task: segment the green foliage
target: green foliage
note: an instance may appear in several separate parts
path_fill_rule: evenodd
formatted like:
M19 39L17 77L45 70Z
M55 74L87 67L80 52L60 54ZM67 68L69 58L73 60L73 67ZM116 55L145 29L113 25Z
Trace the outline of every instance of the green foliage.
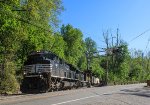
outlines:
M54 42L55 38L52 36L54 29L58 23L58 17L57 17L61 12L63 10L63 6L62 5L61 0L30 0L24 3L22 0L21 10L22 9L28 10L24 12L19 12L19 16L23 30L22 30L25 37L22 41L20 49L18 54L20 54L19 56L24 62L24 60L28 54L32 51L39 50L51 50L51 48Z
M143 71L142 58L138 57L139 58L133 58L132 60L130 74L131 72L131 78L133 78L135 80L139 81L143 80L144 76L143 74L144 72Z
M1 92L15 92L16 89L17 91L18 86L18 82L15 77L22 77L21 76L21 69L20 70L16 69L12 69L12 65L8 65L9 61L10 62L18 64L13 66L13 67L17 68L21 68L25 59L26 59L26 57L31 51L36 50L51 50L53 44L55 40L54 36L52 35L55 30L55 28L58 23L58 17L57 17L61 12L63 9L61 0L29 0L26 2L22 2L25 0L19 1L21 0L7 0L3 2L0 2L0 65L4 65L7 67L2 68L2 71L0 76L1 82ZM63 57L62 51L59 55ZM27 10L25 11L16 11L18 10ZM17 72L17 76L16 76L16 72Z
M102 67L100 67L101 60L97 50L97 47L95 41L94 41L90 38L89 37L85 39L86 54L86 60L88 60L89 65L92 70L92 73L96 75L97 77L102 78L102 77L104 74L104 69L103 71Z
M11 10L12 10L11 4L9 5L7 5L8 2L5 3L5 4L1 2L0 5L1 9L0 14L0 28L1 26L0 31L0 44L1 48L0 46L2 52L8 52L6 53L15 52L18 47L17 45L21 42L19 42L21 38L22 40L22 35L20 34L19 27L21 26L20 22L19 22L14 18L12 17L17 15L17 14L12 12ZM14 4L17 2L13 2L13 1L10 3Z
M97 49L96 42L94 41L89 37L85 39L86 50L90 53L89 54L90 57L94 55L97 51Z
M113 53L112 58L111 58L110 57L110 61L109 61L111 65L110 65L112 73L115 75L113 76L118 76L116 77L120 79L120 82L124 82L128 79L129 69L129 64L128 62L130 57L127 45L126 43L121 43L117 48L115 52ZM111 59L114 61L112 63L111 60Z
M98 77L102 79L103 75L104 75L104 71L102 67L100 67L100 62L102 61L98 58L93 58L92 63L91 61L92 72Z
M87 60L85 54L83 54L79 60L78 65L79 68L83 71L87 69Z
M150 71L148 66L150 65L149 60L149 58L148 60L146 56L145 59L142 53L142 51L138 50L134 50L134 52L131 52L131 55L129 55L129 52L127 48L127 45L122 45L118 47L120 48L119 49L121 48L121 50L120 50L116 49L119 51L114 52L113 57L113 61L111 57L109 57L109 81L111 82L124 83L128 81L135 82L137 81L140 82L146 81L149 77ZM103 66L105 64L103 61ZM107 61L103 60L104 61L106 62Z
M16 67L13 62L6 61L8 62L4 64L5 72L4 70L4 75L1 75L2 78L0 80L0 93L5 93L9 94L16 93L19 89L19 85L16 79L16 74L15 76L16 68Z
M127 61L125 61L122 63L121 64L119 68L120 69L120 73L119 74L121 75L119 76L122 82L126 82L124 81L128 80L129 70L129 65Z
M150 80L150 74L148 74L146 79L149 80Z
M9 94L16 93L18 90L19 92L19 84L18 84L16 79L14 75L10 74L7 74L7 76L4 76L6 77L2 79L0 85L1 83L0 88L0 93L5 93Z
M55 33L54 36L55 40L51 48L51 52L52 51L60 57L60 58L65 59L65 55L64 54L66 45L65 41L64 41L62 36L58 33Z
M17 0L16 1L10 0L11 1L0 2L0 9L1 7L0 16L0 52L1 50L0 57L1 58L0 62L3 66L2 70L1 68L0 81L1 79L0 88L0 92L3 93L3 92L8 93L6 92L12 93L17 91L19 86L16 79L15 72L15 67L17 67L13 64L15 57L16 59L16 53L19 48L20 44L20 40L21 41L23 37L20 31L21 23L14 18L14 16L16 16L19 14L12 12L13 6L15 6L19 5Z
M63 9L62 2L61 0L28 0L25 2L23 2L27 0L4 0L4 2L0 2L0 67L1 71L0 74L0 93L12 93L16 92L19 88L18 81L20 81L16 79L21 78L22 74L21 68L27 56L31 51L38 50L46 50L51 51L58 55L61 58L65 60L69 63L83 70L87 70L87 65L89 62L89 68L93 74L102 79L105 75L106 65L106 60L107 62L106 56L100 56L97 49L96 42L89 37L83 40L83 33L78 29L68 24L61 27L61 32L56 32L57 27L59 22L58 16L59 16ZM109 81L112 82L140 81L147 80L145 79L150 79L150 51L145 58L142 56L142 51L136 51L131 55L129 55L128 45L122 41L118 46L112 46L112 55L108 56L109 68ZM25 11L15 11L19 9L20 10L27 10Z
M65 48L65 57L66 59L69 63L74 65L77 66L79 60L84 52L84 49L82 45L83 41L82 40L83 36L82 32L78 29L77 28L73 28L72 26L68 24L69 25L64 26L64 24L61 29L61 33L63 37L64 41L65 41L67 46Z

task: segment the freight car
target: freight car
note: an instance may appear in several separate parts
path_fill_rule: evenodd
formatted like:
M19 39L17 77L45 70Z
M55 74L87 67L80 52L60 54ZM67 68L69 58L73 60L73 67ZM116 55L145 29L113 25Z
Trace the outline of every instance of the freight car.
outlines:
M28 56L26 61L25 61L23 69L24 73L24 75L20 88L23 93L26 92L34 90L36 90L39 92L43 92L59 90L66 89L76 88L80 87L87 86L92 83L89 83L89 80L87 80L87 74L81 71L75 67L73 65L69 64L55 54L51 52L47 51L36 51L38 52L33 52Z

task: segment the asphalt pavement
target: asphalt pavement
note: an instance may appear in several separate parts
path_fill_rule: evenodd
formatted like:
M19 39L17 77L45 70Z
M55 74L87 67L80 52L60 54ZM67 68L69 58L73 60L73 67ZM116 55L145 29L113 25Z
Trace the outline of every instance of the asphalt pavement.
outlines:
M142 83L144 84L138 84L111 86L99 87L87 88L83 88L75 90L69 90L56 92L52 92L39 94L29 94L21 95L23 94L11 96L1 96L0 99L0 105L150 105L150 88L146 87L145 88L146 84Z

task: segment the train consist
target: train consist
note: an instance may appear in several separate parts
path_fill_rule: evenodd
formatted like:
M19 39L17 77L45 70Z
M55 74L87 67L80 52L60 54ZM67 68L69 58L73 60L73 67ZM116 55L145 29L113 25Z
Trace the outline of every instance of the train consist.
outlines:
M96 81L96 77L90 75L90 73L86 72L82 72L71 64L69 64L55 54L51 52L45 51L36 51L38 52L33 52L28 56L26 61L25 61L23 70L24 72L24 76L20 87L22 92L24 93L29 91L36 90L39 92L43 92L59 90L66 89L77 88L85 86L90 87L90 85L96 82L97 83L99 82L98 80Z

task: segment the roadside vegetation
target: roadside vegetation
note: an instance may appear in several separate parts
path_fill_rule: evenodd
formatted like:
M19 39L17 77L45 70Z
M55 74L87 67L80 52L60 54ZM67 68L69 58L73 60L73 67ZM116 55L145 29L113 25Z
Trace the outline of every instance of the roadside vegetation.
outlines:
M118 44L111 45L110 42L108 48L103 50L105 54L101 55L102 54L98 51L102 50L97 48L96 42L89 37L85 39L83 38L83 34L81 30L76 28L69 24L67 25L62 25L60 29L58 27L59 22L59 18L60 13L64 10L61 0L2 0L0 3L0 93L5 93L9 94L16 93L19 89L19 85L21 82L23 72L22 70L23 64L28 54L33 51L43 50L52 51L60 57L69 63L77 67L82 71L87 70L87 58L89 61L89 70L91 70L93 74L100 78L100 80L105 80L106 74L106 69L108 69L108 82L110 83L117 84L135 82L143 82L148 79L150 79L150 52L147 52L147 55L143 55L142 51L137 50L133 50L129 51L128 44L120 39ZM108 66L106 65L108 60ZM108 49L110 50L108 54Z

